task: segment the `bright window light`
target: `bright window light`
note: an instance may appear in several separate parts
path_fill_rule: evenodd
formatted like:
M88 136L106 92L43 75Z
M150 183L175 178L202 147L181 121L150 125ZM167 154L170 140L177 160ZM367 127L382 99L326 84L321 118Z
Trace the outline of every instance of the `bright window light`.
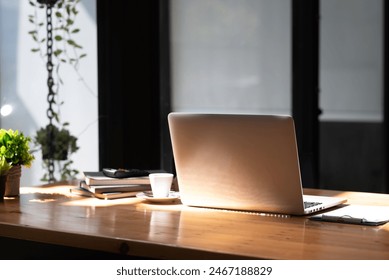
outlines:
M0 110L1 117L2 116L4 117L10 115L12 113L13 109L13 107L11 105L7 104L5 105L3 105Z

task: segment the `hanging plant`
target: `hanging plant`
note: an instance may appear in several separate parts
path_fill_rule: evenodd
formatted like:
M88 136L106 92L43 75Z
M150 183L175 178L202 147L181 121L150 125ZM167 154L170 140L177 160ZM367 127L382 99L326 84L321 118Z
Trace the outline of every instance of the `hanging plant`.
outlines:
M73 178L78 174L78 170L72 168L73 161L70 159L69 155L76 152L79 148L77 145L77 138L70 134L69 130L64 128L59 128L56 126L50 124L45 127L40 128L37 132L33 142L37 143L41 147L43 164L46 170L41 180L44 181L50 181L50 173L48 172L48 168L51 160L53 160L60 174L59 175L60 180L67 180ZM47 141L52 141L52 145Z
M79 12L77 6L80 0L29 0L30 5L35 8L33 14L28 15L29 22L33 25L33 29L27 33L30 34L36 45L31 51L39 54L42 58L47 57L47 50L46 46L47 40L47 17L38 16L43 14L42 10L46 9L49 4L52 8L51 16L53 28L52 27L53 37L52 54L54 55L56 71L58 76L61 64L69 64L77 71L78 71L80 60L88 55L84 52L82 52L83 47L75 40L74 35L78 34L81 30L75 24L77 16ZM63 83L62 79L59 77L59 82Z
M29 0L29 4L35 8L34 13L28 16L29 22L33 25L33 29L28 32L30 34L36 45L31 51L38 54L45 60L48 74L47 83L48 89L47 99L48 103L47 116L49 120L49 124L39 129L34 138L34 143L42 153L43 164L46 171L41 180L52 182L60 180L69 180L74 178L78 174L77 170L71 167L73 161L68 157L79 149L77 145L77 137L72 135L68 129L69 123L63 122L60 117L60 107L65 103L59 100L59 92L60 84L64 83L60 75L60 65L67 64L72 66L79 76L78 69L80 60L87 55L82 52L82 46L76 42L73 36L81 30L74 26L78 12L77 5L81 0ZM55 177L55 170L59 170L60 178ZM39 18L43 14L41 10L45 10L45 18Z

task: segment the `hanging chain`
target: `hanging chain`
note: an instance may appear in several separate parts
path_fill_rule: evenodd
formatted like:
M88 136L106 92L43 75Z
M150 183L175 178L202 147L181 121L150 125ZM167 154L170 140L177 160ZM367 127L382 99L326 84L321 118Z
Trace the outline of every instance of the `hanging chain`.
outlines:
M48 75L47 83L48 89L47 101L49 105L47 112L47 116L49 120L48 131L49 154L47 159L48 163L49 178L48 179L50 183L55 181L54 173L55 169L53 156L54 154L54 146L53 121L55 114L53 107L55 104L55 93L53 89L54 84L53 73L52 50L53 46L52 29L53 31L52 20L52 4L47 4L46 10L47 28L47 64L46 64Z

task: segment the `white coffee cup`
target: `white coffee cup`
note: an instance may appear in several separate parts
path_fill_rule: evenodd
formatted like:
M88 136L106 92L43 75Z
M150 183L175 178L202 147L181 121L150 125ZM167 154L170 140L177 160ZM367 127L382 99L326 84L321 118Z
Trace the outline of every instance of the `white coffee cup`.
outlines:
M169 195L171 188L173 180L173 174L171 173L150 173L149 176L151 187L152 192L154 198L162 198L169 197Z

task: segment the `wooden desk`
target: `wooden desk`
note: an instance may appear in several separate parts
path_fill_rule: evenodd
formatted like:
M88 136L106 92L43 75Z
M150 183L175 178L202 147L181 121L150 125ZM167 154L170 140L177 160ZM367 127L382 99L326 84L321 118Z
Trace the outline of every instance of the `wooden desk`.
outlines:
M118 256L165 259L248 259L252 258L259 259L389 259L389 224L375 227L311 221L304 217L293 217L272 215L264 216L245 213L187 207L180 204L168 205L148 204L137 198L129 198L109 201L75 196L69 192L70 185L30 188L22 187L20 198L7 200L0 204L0 237L11 238L117 254ZM350 203L372 205L389 205L389 195L379 194L307 189L305 193L347 197Z

